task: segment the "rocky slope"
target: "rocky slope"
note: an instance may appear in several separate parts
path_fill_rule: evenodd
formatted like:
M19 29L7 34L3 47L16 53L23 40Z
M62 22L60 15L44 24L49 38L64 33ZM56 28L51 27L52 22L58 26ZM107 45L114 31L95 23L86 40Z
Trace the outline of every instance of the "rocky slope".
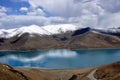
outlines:
M91 48L119 48L120 46L120 39L119 35L120 33L120 29L106 29L108 30L100 29L92 29L88 27L84 28L80 28L74 25L69 24L66 24L62 25L53 25L41 27L34 25L27 27L23 27L14 29L4 30L5 29L0 30L0 50L27 50L44 49L74 49Z
M96 70L95 74L95 78L101 80L120 80L120 62L115 62L117 63L114 63L110 65L106 65L98 68L98 70Z
M14 68L9 66L5 64L0 64L0 80L120 80L120 62L116 62L116 63L111 64L98 67L89 68L81 69L45 69L29 68Z

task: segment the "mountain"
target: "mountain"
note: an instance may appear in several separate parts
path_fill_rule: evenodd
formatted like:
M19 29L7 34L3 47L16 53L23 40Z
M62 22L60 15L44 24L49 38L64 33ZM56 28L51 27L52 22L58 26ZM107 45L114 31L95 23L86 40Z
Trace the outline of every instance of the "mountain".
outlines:
M93 29L93 30L104 34L108 34L118 36L120 36L120 28L111 28L107 29Z
M33 25L19 28L4 30L6 29L1 29L0 32L0 50L28 50L45 49L75 49L92 48L119 48L120 46L120 38L118 34L119 34L120 30L119 28L117 29L94 29L89 27L81 28L72 24L62 24L58 25L52 25L44 26L40 27L36 25Z
M17 35L20 36L25 33L29 33L31 36L35 34L38 35L42 36L43 35L52 35L57 34L64 33L68 31L73 31L77 29L77 26L70 24L58 24L60 25L55 25L41 26L41 27L36 25L26 26L19 28L4 30L6 29L1 29L0 32L0 37L4 38L8 38L13 37Z

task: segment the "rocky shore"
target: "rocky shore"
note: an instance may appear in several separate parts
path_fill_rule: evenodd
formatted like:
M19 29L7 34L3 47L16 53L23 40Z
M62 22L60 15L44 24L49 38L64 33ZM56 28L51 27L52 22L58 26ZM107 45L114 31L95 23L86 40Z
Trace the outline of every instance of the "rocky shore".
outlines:
M81 69L47 69L31 68L24 68L12 67L8 65L4 64L1 63L0 66L0 80L120 80L120 62L117 62L112 64L106 65L105 65L97 67L93 67Z

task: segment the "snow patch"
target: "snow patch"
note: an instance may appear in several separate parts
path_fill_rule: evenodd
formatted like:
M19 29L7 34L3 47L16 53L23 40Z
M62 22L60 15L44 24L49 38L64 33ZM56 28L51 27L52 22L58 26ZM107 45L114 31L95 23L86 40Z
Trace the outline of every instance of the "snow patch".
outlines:
M0 30L0 37L4 38L8 38L12 37L16 35L20 36L25 33L28 33L32 35L35 34L37 34L41 36L42 35L51 35L55 34L64 33L68 31L73 31L78 29L78 27L72 24L58 24L60 25L55 25L41 26L34 25L28 26L24 26L20 28L10 29L7 30L3 29Z

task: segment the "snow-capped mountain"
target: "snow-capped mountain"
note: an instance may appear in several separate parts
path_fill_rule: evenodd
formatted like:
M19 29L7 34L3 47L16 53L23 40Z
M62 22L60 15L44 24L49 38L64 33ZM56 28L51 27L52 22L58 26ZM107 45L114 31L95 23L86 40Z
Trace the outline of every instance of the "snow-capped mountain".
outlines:
M25 33L29 33L31 36L35 34L42 36L43 35L51 35L65 33L68 31L73 31L71 32L76 31L77 33L75 34L82 33L86 32L90 30L92 30L90 31L101 33L115 35L120 36L120 29L119 28L115 28L103 29L93 29L89 27L83 28L81 28L75 25L71 24L61 24L57 25L53 25L41 26L34 25L28 26L24 26L19 28L9 29L5 30L7 29L0 29L0 37L3 38L8 38L18 35L18 37ZM87 31L85 30L88 29Z
M14 37L12 36L18 35L19 36L25 33L28 33L32 35L32 34L45 35L50 35L64 33L68 31L73 31L78 29L78 27L72 24L58 24L60 25L55 25L41 26L34 25L21 27L22 28L8 29L9 30L1 29L0 32L0 37L1 37L5 38L3 37L7 38Z
M39 26L35 25L20 27L22 28L8 29L9 30L1 29L0 32L0 50L28 50L45 49L73 49L90 48L120 48L120 30L119 28L101 29L96 29L88 27L79 27L72 24L59 24L61 25L57 25Z
M120 28L109 28L107 29L93 29L93 31L99 32L105 34L109 34L113 35L120 36Z

